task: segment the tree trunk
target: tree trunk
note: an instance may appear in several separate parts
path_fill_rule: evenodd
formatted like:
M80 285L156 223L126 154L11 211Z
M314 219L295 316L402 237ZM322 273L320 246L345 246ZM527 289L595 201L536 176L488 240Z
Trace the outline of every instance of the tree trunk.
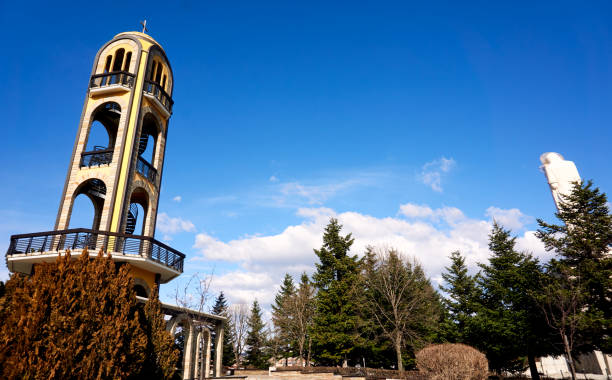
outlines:
M309 339L308 350L306 366L309 367L310 367L311 347L312 340L310 336Z
M398 371L403 372L404 370L401 349L401 332L397 331L399 332L396 332L396 339L394 340L395 352L396 350L397 365Z
M540 378L536 364L535 357L530 351L528 354L528 361L531 375L531 379L536 380L540 380Z
M301 366L304 367L304 341L303 337L302 337L299 342L299 355Z
M576 376L574 364L572 356L571 351L567 337L565 333L562 333L563 340L564 346L566 353L569 366L572 377L572 380L576 380Z

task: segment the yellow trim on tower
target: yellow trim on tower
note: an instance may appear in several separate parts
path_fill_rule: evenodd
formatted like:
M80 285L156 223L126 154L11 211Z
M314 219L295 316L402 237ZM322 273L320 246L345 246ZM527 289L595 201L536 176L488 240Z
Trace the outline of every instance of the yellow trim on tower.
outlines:
M124 149L120 173L117 190L115 193L114 207L110 229L111 232L119 232L120 218L123 206L123 200L125 195L129 173L129 169L134 135L136 131L137 118L140 112L140 104L142 96L143 85L146 72L146 68L148 51L142 51L142 55L134 89L134 97L128 124L128 128L124 145Z

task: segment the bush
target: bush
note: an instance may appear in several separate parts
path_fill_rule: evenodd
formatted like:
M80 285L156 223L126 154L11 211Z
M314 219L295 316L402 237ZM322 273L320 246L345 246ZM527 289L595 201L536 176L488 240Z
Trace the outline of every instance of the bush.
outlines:
M128 266L117 267L109 255L100 254L91 260L85 250L78 259L72 260L70 254L59 257L55 263L38 264L32 276L13 275L7 282L4 296L0 300L0 379L81 379L172 378L179 353L174 348L172 336L165 331L165 324L159 302L156 298L143 305L137 303Z
M487 379L488 371L488 363L485 355L473 348L467 345L446 343L442 344L429 346L423 349L416 354L417 368L433 380L482 380Z

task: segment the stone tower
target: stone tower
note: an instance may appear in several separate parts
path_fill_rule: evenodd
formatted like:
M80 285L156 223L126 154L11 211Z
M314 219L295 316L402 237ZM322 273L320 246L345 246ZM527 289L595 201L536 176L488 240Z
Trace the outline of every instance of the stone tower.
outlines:
M115 261L130 265L139 295L148 295L155 283L164 283L179 275L183 269L183 254L155 240L154 235L169 119L172 113L173 73L163 48L147 34L136 32L126 32L117 35L100 49L95 57L76 138L56 220L54 231L12 236L7 256L7 265L11 271L30 273L37 262L50 261L69 250L76 256L86 247L93 255L101 250L111 252ZM83 195L90 199L95 213L90 225L83 226L70 225L75 197Z

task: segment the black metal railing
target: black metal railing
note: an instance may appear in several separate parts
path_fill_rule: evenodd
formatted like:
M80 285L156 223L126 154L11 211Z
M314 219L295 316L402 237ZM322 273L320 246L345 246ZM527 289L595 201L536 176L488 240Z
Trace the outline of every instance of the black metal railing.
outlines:
M155 97L166 109L170 113L172 113L173 101L172 99L158 83L149 80L145 80L144 88L144 92L149 94Z
M92 75L90 82L90 88L97 88L104 87L112 85L119 85L126 86L132 88L134 83L134 79L135 75L131 73L124 71L116 71L112 72Z
M113 154L113 149L106 149L106 147L99 147L94 147L94 151L84 152L81 155L80 167L85 167L98 166L111 163Z
M96 253L100 250L114 254L133 255L143 256L181 272L183 271L184 254L158 241L151 237L99 231L88 229L71 229L64 230L16 235L12 235L6 257L18 254L31 254L80 249L88 249Z
M149 163L146 160L139 156L137 160L137 171L150 181L151 183L155 184L156 179L157 175L157 170Z

